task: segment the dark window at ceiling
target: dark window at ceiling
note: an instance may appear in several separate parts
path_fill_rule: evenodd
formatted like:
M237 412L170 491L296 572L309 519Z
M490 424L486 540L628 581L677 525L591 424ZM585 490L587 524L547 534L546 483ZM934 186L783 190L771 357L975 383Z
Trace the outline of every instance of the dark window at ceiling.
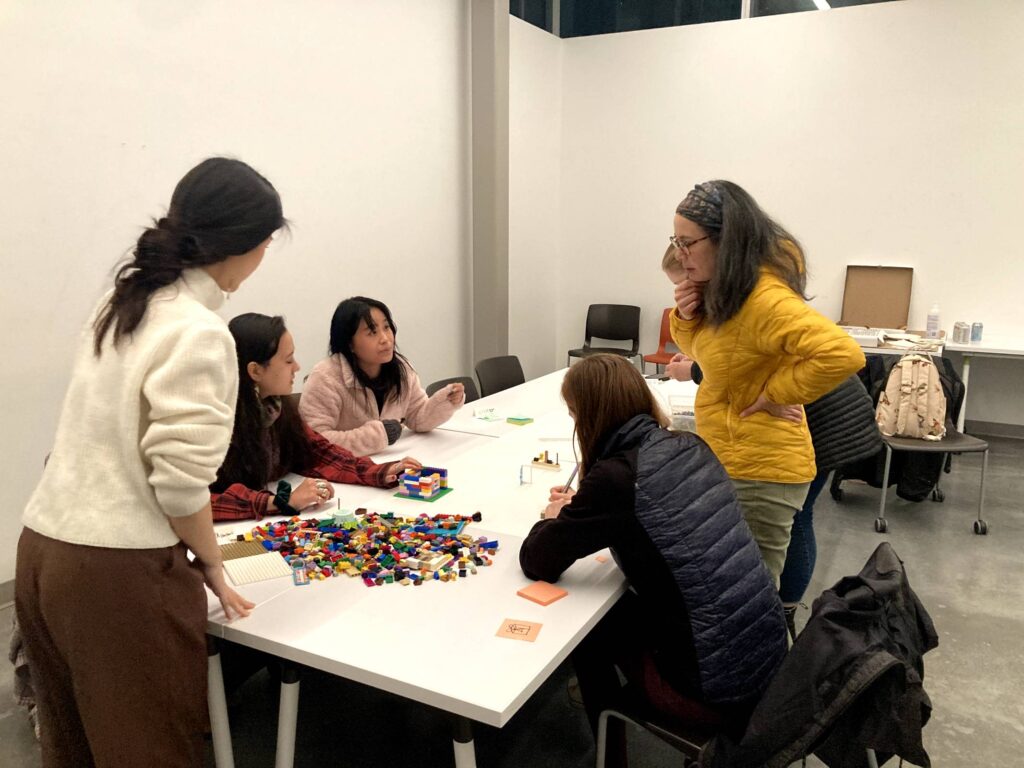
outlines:
M813 0L752 0L751 5L751 16L764 16L817 10Z
M510 0L510 13L515 16L529 23L551 32L551 21L549 17L551 0Z
M510 14L551 32L554 26L552 15L556 7L559 11L558 32L562 38L739 19L742 13L742 0L561 0L560 4L554 0L509 0ZM816 6L813 0L751 0L751 17L815 10ZM828 0L832 9L895 0Z
M764 16L817 10L816 4L811 0L751 0L751 16ZM893 0L828 0L829 6L833 9L884 2L889 2Z
M570 37L719 21L740 18L742 4L741 0L561 0L561 37Z

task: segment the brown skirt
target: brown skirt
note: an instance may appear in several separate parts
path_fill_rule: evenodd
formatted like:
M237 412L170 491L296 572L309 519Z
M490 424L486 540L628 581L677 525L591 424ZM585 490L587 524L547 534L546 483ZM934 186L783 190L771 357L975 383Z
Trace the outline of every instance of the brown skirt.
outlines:
M189 565L184 545L153 549L114 549L71 544L52 539L25 528L18 544L16 579L16 605L39 703L43 766L202 766L204 761L203 734L207 728L206 692L207 662L205 649L206 601L201 574Z

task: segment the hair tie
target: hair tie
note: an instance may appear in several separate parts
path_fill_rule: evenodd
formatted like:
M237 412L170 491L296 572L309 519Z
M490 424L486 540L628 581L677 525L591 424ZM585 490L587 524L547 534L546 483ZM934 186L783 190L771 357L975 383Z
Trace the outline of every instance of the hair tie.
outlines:
M297 510L289 504L292 490L291 484L286 481L282 480L278 482L274 499L275 506L281 513L294 515L297 514Z

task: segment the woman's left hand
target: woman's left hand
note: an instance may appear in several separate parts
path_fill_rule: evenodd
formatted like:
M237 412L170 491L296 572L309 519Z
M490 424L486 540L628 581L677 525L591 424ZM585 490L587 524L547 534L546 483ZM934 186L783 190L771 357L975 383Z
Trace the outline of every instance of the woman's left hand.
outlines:
M462 403L465 395L465 389L463 383L452 383L446 399L453 405L458 405Z
M553 501L547 505L542 515L542 519L550 519L557 518L562 508L566 506L570 503L570 499L560 500Z
M230 620L236 617L246 617L255 606L253 602L246 599L233 589L227 585L224 575L223 562L212 564L201 563L204 581L210 589L218 598L226 617Z
M400 474L407 470L421 470L423 466L418 460L410 457L406 457L401 460L390 465L387 471L386 479L388 483L395 482Z
M792 422L798 424L802 423L804 418L802 405L782 405L773 403L768 400L766 395L763 391L754 402L754 403L740 413L740 418L745 418L760 411L766 411L773 417Z
M306 478L292 491L289 503L293 508L299 511L320 505L334 496L334 489L332 484L326 480L313 478Z

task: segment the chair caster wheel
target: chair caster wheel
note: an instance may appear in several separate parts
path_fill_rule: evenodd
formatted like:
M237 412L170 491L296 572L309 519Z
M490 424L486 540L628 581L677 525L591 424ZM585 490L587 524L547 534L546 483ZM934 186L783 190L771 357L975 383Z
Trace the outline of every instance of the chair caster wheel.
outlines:
M881 533L886 533L888 528L887 521L886 519L880 517L876 519L874 525L876 532Z
M939 488L934 488L931 494L931 497L934 502L943 502L945 498L944 492Z
M987 523L983 520L979 519L974 521L973 528L975 534L980 535L986 535L988 531Z

